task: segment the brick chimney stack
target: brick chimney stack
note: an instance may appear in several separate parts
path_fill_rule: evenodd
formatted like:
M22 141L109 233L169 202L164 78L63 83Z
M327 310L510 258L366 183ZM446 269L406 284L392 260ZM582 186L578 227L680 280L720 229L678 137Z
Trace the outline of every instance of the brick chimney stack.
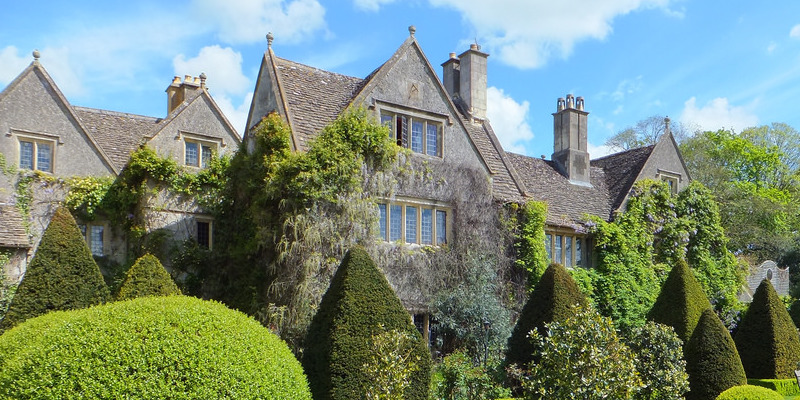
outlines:
M201 89L205 89L205 82L206 78L205 74L202 74L198 77L193 77L190 75L185 75L183 82L179 76L175 76L172 82L166 90L168 97L168 115L178 107L185 101L190 99L196 95Z
M590 162L587 139L587 117L589 113L584 110L584 98L567 94L566 99L559 98L557 104L557 112L553 114L554 118L554 151L552 159L572 184L590 186Z

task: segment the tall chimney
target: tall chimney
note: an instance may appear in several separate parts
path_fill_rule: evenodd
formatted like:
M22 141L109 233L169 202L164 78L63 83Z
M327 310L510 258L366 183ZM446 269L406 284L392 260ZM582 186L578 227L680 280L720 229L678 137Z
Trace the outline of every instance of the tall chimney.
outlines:
M576 99L569 93L566 98L559 98L557 104L557 112L553 114L554 118L554 151L552 159L566 176L572 184L590 186L590 163L587 140L587 117L589 113L584 110L584 100L581 96Z
M454 99L460 97L460 71L459 67L460 65L459 60L456 55L456 53L450 53L448 60L441 64L443 68L443 84L449 96Z
M175 76L173 80L166 90L168 97L168 115L185 101L190 98L203 87L205 86L205 75L203 74L199 77L193 77L190 75L185 75L183 82L179 76Z
M458 56L460 66L459 81L459 94L472 118L481 119L486 119L487 97L487 62L488 54L480 51L480 47L476 44L472 44L468 50Z

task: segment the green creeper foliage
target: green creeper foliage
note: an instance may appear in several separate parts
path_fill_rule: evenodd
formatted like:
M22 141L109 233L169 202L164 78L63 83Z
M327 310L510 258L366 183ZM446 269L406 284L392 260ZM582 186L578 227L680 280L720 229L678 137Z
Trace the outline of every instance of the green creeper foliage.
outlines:
M701 287L685 262L679 261L672 269L661 289L659 296L647 316L649 320L672 327L680 339L685 343L690 339L700 317L704 310L712 308Z
M742 319L735 337L735 342L746 373L749 378L770 379L786 379L794 377L794 371L800 358L800 338L798 338L797 330L783 304L769 281L764 279L757 289L747 312Z
M562 320L574 314L573 305L587 305L587 300L578 288L575 282L563 266L559 264L551 264L545 271L535 288L529 295L528 299L519 317L516 325L508 342L506 357L506 364L516 364L521 367L528 365L534 358L535 348L528 336L531 331L537 329L541 335L546 335L545 324Z
M430 377L430 355L418 332L411 322L408 312L404 308L384 277L370 257L362 247L354 247L345 256L309 327L302 361L308 376L311 390L317 400L332 400L360 398L374 382L369 374L364 373L364 365L370 363L373 356L373 338L381 333L379 327L390 331L395 330L413 337L413 351L410 361L416 364L409 378L410 384L405 391L405 398L420 400L427 399Z
M476 366L466 353L457 351L446 356L440 364L436 365L434 372L432 388L433 393L431 398L446 400L497 399L510 396L510 390L505 388L493 378L493 374L492 367L487 368L480 364Z
M253 319L218 303L180 296L142 298L74 311L52 313L26 322L0 336L0 398L48 400L53 399L286 399L311 400L310 393L301 366L284 343Z
M529 290L532 290L538 282L547 267L547 256L545 244L545 234L544 229L547 213L547 203L534 201L527 201L520 209L519 230L516 240L517 256L516 265L525 269L528 273L528 284Z
M681 399L684 393L689 390L688 376L685 370L686 363L683 358L682 342L671 327L653 322L649 322L642 327L635 329L626 340L626 344L637 356L636 368L643 382L643 386L633 398L641 400Z
M783 400L785 397L772 390L763 387L750 385L733 386L726 390L719 395L715 400Z
M690 391L686 396L686 400L703 400L716 398L720 393L733 386L743 385L747 383L744 370L733 340L725 327L714 312L710 309L705 309L702 314L694 331L684 350L687 364L687 371L689 375Z
M61 207L57 209L43 235L35 255L30 263L5 316L0 323L0 331L8 329L28 319L56 310L70 310L84 308L103 303L109 299L109 292L98 266L95 262L73 217L66 208Z
M405 397L405 393L411 383L410 378L419 367L420 357L415 350L417 344L415 338L407 332L402 332L395 329L387 331L383 326L379 325L377 334L371 338L372 350L370 358L363 366L363 372L374 384L367 386L365 396L369 400L388 400L401 399Z
M150 254L146 254L140 257L128 271L125 279L117 295L117 300L126 300L138 297L180 295L181 291L164 268L160 261L154 256Z
M571 307L572 315L562 320L547 324L548 335L544 336L534 329L531 333L531 338L541 359L530 365L530 376L521 380L526 399L630 399L643 386L637 372L635 355L618 337L613 323L609 318L601 316L592 308Z

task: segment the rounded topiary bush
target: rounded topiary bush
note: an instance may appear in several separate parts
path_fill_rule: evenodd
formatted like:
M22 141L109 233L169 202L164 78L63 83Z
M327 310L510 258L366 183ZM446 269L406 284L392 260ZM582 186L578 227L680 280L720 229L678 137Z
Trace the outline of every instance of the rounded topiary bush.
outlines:
M119 290L117 297L118 300L126 300L139 297L154 296L159 296L180 295L181 291L174 282L161 263L156 257L150 254L146 254L140 257L128 271L125 279Z
M753 300L742 320L734 339L743 365L748 378L767 379L787 379L794 378L794 370L800 358L800 339L797 334L797 330L781 300L770 282L766 279L761 282L754 295Z
M282 341L254 320L219 303L181 296L142 298L80 310L55 312L26 321L0 336L0 398L30 399L311 399L310 393L300 364Z
M685 343L689 341L703 311L707 309L711 309L711 305L700 284L696 279L685 261L679 260L678 264L673 267L663 285L656 301L648 314L646 319L672 327L679 338Z
M344 400L364 398L367 389L375 386L375 376L370 376L374 371L365 371L365 367L371 363L375 353L374 338L386 332L396 331L410 338L407 348L399 349L398 353L409 353L411 362L397 361L395 367L409 373L407 390L397 397L412 400L427 400L430 381L430 354L419 333L411 322L411 317L405 309L384 276L364 248L356 246L347 253L332 280L306 335L303 364L308 375L310 387L315 400Z
M562 265L553 263L546 270L529 296L509 339L505 362L509 364L516 364L524 369L534 358L534 352L535 348L528 335L531 330L537 329L541 334L545 334L545 324L563 319L574 314L574 305L586 306L587 302L586 298L580 290L571 276Z
M686 360L686 371L689 376L690 391L685 396L686 400L706 400L715 398L724 391L732 387L746 384L747 382L743 367L733 340L724 325L711 309L707 309L702 313L692 336L684 349Z
M729 388L720 394L715 400L783 400L785 397L772 390L758 386L746 385L742 385Z

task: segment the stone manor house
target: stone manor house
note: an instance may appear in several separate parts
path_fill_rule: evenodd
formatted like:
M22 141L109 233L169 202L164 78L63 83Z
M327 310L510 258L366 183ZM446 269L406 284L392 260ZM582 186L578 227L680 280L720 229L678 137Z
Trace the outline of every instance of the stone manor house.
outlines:
M243 139L247 144L248 132L265 116L275 111L291 126L293 150L302 152L320 130L349 108L364 107L381 123L387 125L396 144L410 150L412 161L425 163L435 175L452 167L476 174L490 183L491 201L498 203L521 202L531 199L548 202L549 208L546 224L547 248L552 260L568 266L591 267L591 243L583 224L588 214L610 220L624 204L634 182L647 178L667 181L675 192L688 185L690 178L675 141L668 131L657 144L591 160L587 150L588 112L583 98L569 95L554 102L553 154L549 160L504 152L487 117L487 55L475 44L459 55L443 56L441 80L409 27L409 36L388 60L364 78L346 76L283 59L273 53L271 34L261 65ZM177 78L167 87L168 104L166 117L148 117L73 106L68 102L35 56L33 62L0 93L0 150L7 164L21 170L33 170L60 178L91 175L116 176L137 147L145 145L189 168L202 168L211 154L223 154L239 149L240 137L221 112L205 87L205 76ZM459 210L446 181L436 189L402 184L377 204L381 239L389 243L407 243L412 248L441 245L459 234L452 223ZM54 208L64 194L35 191L33 208L26 219L19 212L12 176L0 174L0 247L12 250L15 258L7 269L11 278L18 278L32 254ZM172 205L151 210L157 217L152 229L167 228L177 239L192 238L209 248L213 241L213 222L197 208ZM81 225L93 254L124 258L124 238L113 238L110 227L99 222Z

